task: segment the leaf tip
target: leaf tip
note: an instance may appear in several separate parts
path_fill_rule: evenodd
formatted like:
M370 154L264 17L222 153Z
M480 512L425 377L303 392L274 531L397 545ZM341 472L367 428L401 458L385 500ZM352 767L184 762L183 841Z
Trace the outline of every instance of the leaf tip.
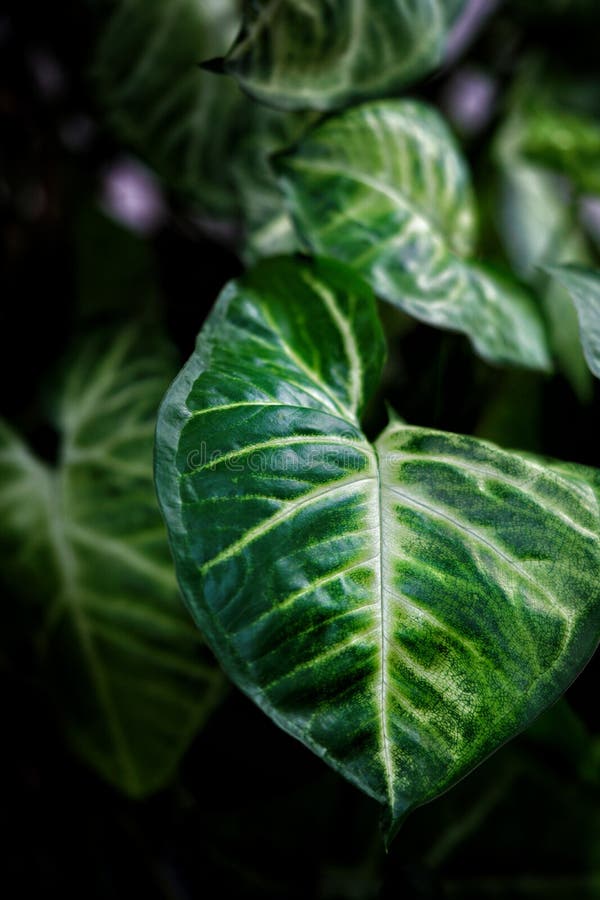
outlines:
M225 57L216 57L211 59L200 62L198 66L204 71L222 75L228 74Z
M389 425L406 425L406 420L400 416L386 399L385 405L388 417Z
M411 808L404 808L397 810L386 807L382 814L380 823L384 846L386 854L390 852L391 846L407 817Z

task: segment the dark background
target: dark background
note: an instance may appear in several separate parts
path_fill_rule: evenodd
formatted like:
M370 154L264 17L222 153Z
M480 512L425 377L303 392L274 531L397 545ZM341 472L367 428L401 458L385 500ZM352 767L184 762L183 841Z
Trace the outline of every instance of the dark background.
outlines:
M214 896L340 900L424 897L600 898L600 750L596 717L599 661L593 661L562 702L530 732L503 749L451 793L410 817L386 857L379 836L377 807L269 721L234 688L187 753L175 784L154 798L136 802L124 798L81 765L64 747L54 706L38 677L30 641L14 626L20 599L5 590L2 596L2 645L10 649L0 657L1 747L0 816L4 821L2 879L15 885L6 896L124 898L132 895L173 900ZM81 326L79 287L86 222L104 214L107 176L129 153L104 128L86 74L94 39L94 25L83 4L24 4L0 15L1 223L2 228L0 351L2 415L21 429L44 459L54 461L57 437L41 418L45 380ZM465 339L418 326L391 338L392 360L386 375L385 395L409 421L459 432L496 435L503 396L511 401L506 442L576 461L597 465L598 388L592 405L580 405L564 378L498 372L475 359ZM162 188L156 221L141 234L155 261L163 322L183 361L221 287L243 267L230 245L195 223L189 207ZM469 60L493 67L499 91L508 80L521 43L529 40L581 65L586 43L597 51L597 36L582 31L569 52L559 26L510 26L499 14L469 50ZM468 154L481 184L488 178L487 142L497 114L493 109L481 129L467 140ZM444 106L452 87L453 69L428 80L418 93ZM95 243L98 271L107 264L108 247ZM381 398L371 413L373 429L383 417ZM389 334L397 333L392 314L384 311ZM88 317L94 323L104 316L100 308Z

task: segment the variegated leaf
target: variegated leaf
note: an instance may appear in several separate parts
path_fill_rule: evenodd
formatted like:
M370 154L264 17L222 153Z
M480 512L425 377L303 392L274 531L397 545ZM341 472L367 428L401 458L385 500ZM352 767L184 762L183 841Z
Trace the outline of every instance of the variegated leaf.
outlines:
M600 630L600 501L583 470L576 478L477 440L393 422L373 445L362 432L359 417L378 380L385 349L372 295L351 271L333 262L268 261L225 290L199 338L195 352L164 399L157 428L156 479L160 502L167 522L179 580L190 610L232 679L278 723L386 807L388 836L410 810L443 792L558 698L594 651Z
M109 123L118 136L152 164L168 184L214 214L231 214L237 211L237 198L230 166L223 164L232 154L232 148L244 132L247 115L246 104L234 83L202 71L198 65L203 56L224 50L235 34L239 19L239 0L204 0L200 3L189 0L121 0L114 4L103 28L92 66L92 75Z
M278 160L289 204L301 236L314 251L347 262L369 281L377 295L427 323L467 334L479 354L489 361L545 369L551 365L542 318L533 298L516 283L470 262L476 238L476 216L468 170L445 124L433 108L410 101L382 101L355 108L319 126L291 153Z
M167 185L178 192L203 215L243 218L247 231L249 256L295 249L296 239L275 177L267 157L299 137L305 125L303 114L290 115L265 108L246 97L233 81L202 70L197 63L207 56L224 51L233 39L240 20L240 0L176 0L166 3L155 0L119 0L101 12L105 20L92 66L92 76L108 122L119 138L153 166Z
M67 736L74 750L111 782L138 797L165 785L190 740L221 696L222 680L185 613L171 566L166 535L155 499L152 481L152 443L157 405L172 373L171 353L146 330L143 336L129 329L82 343L66 372L57 402L56 427L60 437L58 465L45 464L7 425L0 423L0 546L4 576L12 577L17 593L31 606L36 640L43 650L42 667L64 719Z
M461 0L381 0L370 4L364 0L331 0L327 4L316 0L250 0L245 4L242 30L224 62L225 71L235 76L246 91L263 102L284 109L332 109L361 98L390 94L431 70L441 61L448 24L464 4Z

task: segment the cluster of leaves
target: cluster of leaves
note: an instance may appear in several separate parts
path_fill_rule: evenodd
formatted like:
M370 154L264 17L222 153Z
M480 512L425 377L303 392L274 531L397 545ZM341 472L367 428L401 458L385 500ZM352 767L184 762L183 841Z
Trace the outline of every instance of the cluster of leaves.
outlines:
M563 371L584 403L600 373L600 280L596 236L583 215L589 196L599 194L600 98L592 83L574 84L542 58L526 57L507 95L507 111L488 144L493 202L505 251L482 258L486 242L468 164L452 131L432 102L399 95L442 65L464 1L254 0L241 6L236 0L97 0L93 8L100 32L90 75L108 124L205 223L235 223L236 250L251 270L224 290L188 363L168 393L159 418L155 477L184 599L223 668L274 720L386 807L387 834L392 836L408 812L446 790L559 697L594 652L600 631L600 477L594 469L506 451L485 441L407 425L396 416L374 442L363 420L380 382L385 346L376 299L391 305L403 329L415 321L465 335L485 363L542 372ZM223 680L182 606L152 485L152 443L158 403L176 366L153 317L142 329L120 321L99 337L81 339L56 382L50 417L60 439L57 463L49 466L6 424L0 430L2 546L8 576L29 602L26 614L72 747L102 774L130 794L143 795L168 782L182 753L223 692ZM551 14L597 19L593 3L554 3ZM527 19L529 3L514 13Z
M463 332L486 361L550 370L555 358L539 301L510 274L499 274L475 260L477 214L466 163L443 120L432 107L403 98L363 102L312 126L298 142L272 160L297 244L315 257L308 263L275 258L226 289L199 339L196 352L165 399L158 426L157 483L185 599L227 672L274 719L385 806L389 834L394 834L408 811L445 790L559 697L596 648L599 633L600 513L597 471L533 460L461 437L410 427L395 419L373 446L359 428L366 404L378 385L384 345L371 292L427 324ZM438 61L450 16L443 4L382 4L362 18L360 4L341 4L327 17L321 4L250 4L235 45L219 66L258 100L286 110L329 110L370 95L392 93ZM596 126L567 113L524 115L525 133L498 141L530 163L558 168L577 190L590 188L589 161L596 149ZM580 320L589 369L598 372L599 276L585 267L554 267L548 275L569 292ZM281 247L263 240L261 251L270 256ZM197 463L194 447L206 446L208 457Z

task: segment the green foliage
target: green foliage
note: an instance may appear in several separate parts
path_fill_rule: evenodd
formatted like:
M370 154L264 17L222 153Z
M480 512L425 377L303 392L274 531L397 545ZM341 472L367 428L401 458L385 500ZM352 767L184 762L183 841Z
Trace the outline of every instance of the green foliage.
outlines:
M514 269L538 292L547 321L551 347L559 368L564 371L580 398L585 401L590 399L592 385L581 347L577 317L567 292L556 282L549 282L542 269L545 264L559 260L587 262L591 261L590 250L577 217L569 187L557 175L528 160L524 154L524 136L529 113L518 106L504 126L496 142L496 155L500 172L498 220L501 234Z
M557 109L541 108L536 110L534 115L528 117L526 130L523 139L523 150L527 157L551 169L556 169L569 177L577 189L584 192L600 193L600 122Z
M196 351L163 401L157 430L157 485L186 602L228 674L277 722L386 807L387 834L392 836L408 812L446 790L559 697L595 650L600 626L600 499L587 470L551 468L483 442L393 421L373 445L360 429L361 414L376 385L383 356L382 337L372 296L352 271L331 262L298 263L284 258L268 261L225 289L198 340Z
M582 344L586 359L591 370L596 377L600 379L600 272L583 267L574 265L550 268L549 272L569 293L575 306L580 323Z
M466 333L481 356L491 362L517 364L541 370L551 367L543 321L534 300L516 283L470 260L476 240L476 216L468 170L448 129L434 109L411 101L384 101L355 108L315 129L292 153L279 160L291 210L302 237L315 252L346 261L370 282L377 295L426 323Z
M421 0L417 3L400 0L381 0L370 6L362 0L338 0L325 4L315 0L254 0L245 4L242 30L224 61L225 71L236 77L244 89L262 102L284 109L311 109L328 110L368 97L390 94L421 77L440 63L449 22L464 4L458 0Z
M596 39L600 5L594 0L473 4L453 32L465 0L88 0L77 9L31 15L32 34L18 33L22 10L0 22L0 41L8 61L25 59L3 88L2 114L9 120L0 191L3 207L2 336L8 411L0 424L0 572L6 595L0 658L14 758L4 772L26 772L28 798L44 791L44 767L61 801L63 776L53 777L54 717L69 746L67 768L104 799L98 807L84 797L74 820L91 819L95 859L98 826L144 858L133 882L148 896L199 895L216 871L223 893L241 898L508 897L598 897L600 744L580 682L566 700L556 702L594 652L600 632L600 473L594 440L600 378L600 103ZM114 159L129 152L143 158L162 182L164 211L150 236L130 233L97 211L99 193L134 231L138 184L124 176L124 196L114 198ZM235 690L179 769L181 759L223 695L226 674L268 715L264 717ZM418 806L385 862L372 799L383 805L387 841ZM174 338L183 359L223 284L190 360L175 381ZM149 860L148 845L184 849L193 847L185 874L170 849ZM111 862L107 882L112 900L127 892ZM268 717L330 764L330 770L270 723ZM171 784L168 795L141 805L118 796L141 798ZM62 841L70 862L78 858L78 833ZM51 699L50 729L34 710ZM38 893L72 894L46 885L44 861Z
M236 210L235 186L230 168L223 165L232 145L243 134L246 116L240 96L234 84L201 71L197 66L200 60L225 48L236 32L238 0L205 0L201 3L182 0L164 3L159 0L119 0L109 14L103 10L104 24L92 67L92 75L110 124L120 138L133 146L156 167L168 183L200 203L205 210L226 214Z
M175 0L166 4L160 0L119 0L110 12L102 11L103 26L92 66L92 77L109 125L118 136L154 166L167 185L188 200L200 213L224 218L241 217L249 231L250 253L263 242L262 231L278 235L279 249L294 249L291 228L285 229L278 188L268 162L268 155L298 138L307 118L302 115L288 115L269 110L249 100L231 80L200 69L199 62L226 49L239 25L239 0Z
M152 447L156 408L173 370L172 356L164 343L146 330L125 329L80 343L65 372L55 398L54 424L60 440L56 467L45 463L6 424L0 424L0 541L5 575L9 575L22 598L29 604L46 680L60 704L66 734L75 751L118 787L137 797L165 785L191 738L219 699L223 681L206 657L200 638L185 616L170 563L165 531L156 506L152 484Z

